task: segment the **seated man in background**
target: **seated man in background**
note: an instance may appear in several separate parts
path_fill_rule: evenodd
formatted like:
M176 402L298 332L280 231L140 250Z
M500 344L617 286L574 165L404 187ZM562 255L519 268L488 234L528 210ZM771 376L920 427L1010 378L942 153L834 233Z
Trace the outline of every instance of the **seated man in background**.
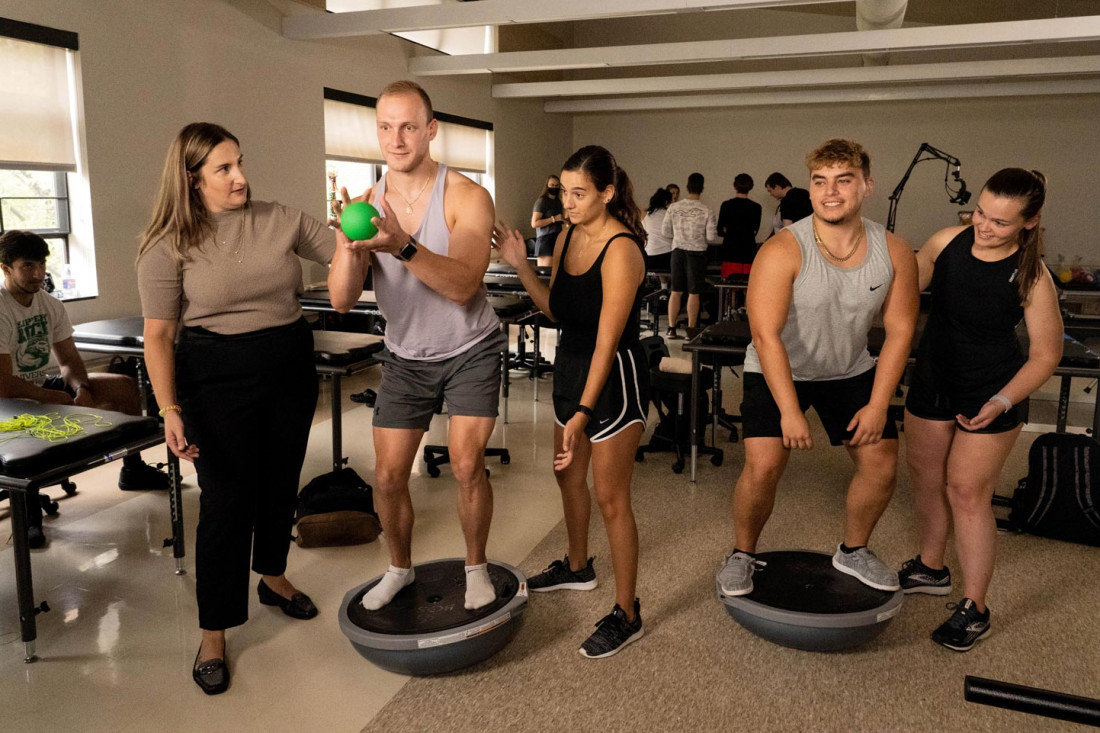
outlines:
M12 230L0 235L0 266L5 280L0 291L0 398L28 398L44 404L74 405L135 415L141 414L139 394L134 380L124 375L100 373L89 375L72 339L73 329L62 302L42 291L48 246L44 239L35 233ZM143 462L139 453L124 456L118 484L121 490L166 489L170 483L167 474ZM40 505L29 506L29 534L32 548L44 546ZM51 353L55 356L61 375L48 376Z

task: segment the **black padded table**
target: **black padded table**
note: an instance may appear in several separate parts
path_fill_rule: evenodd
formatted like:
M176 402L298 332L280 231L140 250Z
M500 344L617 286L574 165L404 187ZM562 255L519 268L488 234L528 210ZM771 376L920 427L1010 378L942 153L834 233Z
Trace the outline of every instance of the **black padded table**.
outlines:
M152 391L144 365L144 319L139 316L88 322L74 326L73 340L79 351L137 358L139 365L137 369L137 384L146 415L152 416ZM166 452L170 478L169 503L172 531L172 537L165 540L165 546L172 545L177 575L185 575L184 558L186 553L182 509L182 483L179 458L166 447Z
M333 471L339 471L346 460L342 455L342 412L341 408L342 378L356 374L377 363L373 355L384 347L382 336L332 331L314 331L314 352L317 371L331 378L332 382L331 416L333 461Z
M332 413L333 457L334 470L338 470L345 463L342 454L342 414L340 410L341 378L361 372L376 363L372 355L382 348L382 337L361 334L314 331L314 356L318 373L331 377L333 386ZM137 316L91 322L77 325L74 329L74 341L78 349L83 351L136 357L143 364L138 370L138 384L147 405L150 391L143 363L144 354L143 317ZM183 574L182 560L184 553L181 497L178 480L174 478L171 499L174 536L172 540L177 561L177 574ZM168 451L169 464L174 477L179 476L178 459Z
M701 356L707 354L735 354L743 356L752 337L748 320L728 320L712 324L694 338L683 345L683 350L692 354L692 394L697 393ZM1061 378L1056 427L1056 432L1065 432L1068 420L1069 396L1072 377L1081 377L1092 379L1100 378L1100 355L1065 333L1062 359L1054 373ZM691 441L692 451L690 481L695 482L698 439L696 424L697 400L691 400ZM873 357L877 357L885 340L885 329L875 326L868 334L868 350ZM1100 436L1100 393L1094 403L1092 432L1093 437ZM919 323L911 345L910 364L915 358L923 323ZM1028 348L1026 331L1022 325L1017 331L1023 349Z
M24 435L0 442L0 488L9 489L19 615L26 662L35 662L36 614L50 610L46 601L36 607L34 600L26 515L27 501L36 499L39 488L133 453L163 443L164 437L160 423L156 418L128 416L120 413L75 406L47 405L24 399L0 399L0 420L8 420L17 415L94 415L101 418L94 422L82 422L83 432L55 443Z

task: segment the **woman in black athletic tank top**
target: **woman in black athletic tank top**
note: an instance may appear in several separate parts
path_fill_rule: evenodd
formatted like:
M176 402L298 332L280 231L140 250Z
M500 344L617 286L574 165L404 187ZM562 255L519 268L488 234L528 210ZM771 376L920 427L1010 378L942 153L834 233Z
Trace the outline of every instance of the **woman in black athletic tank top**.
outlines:
M966 651L990 629L986 597L993 571L996 527L991 505L994 485L1027 417L1028 397L1052 375L1062 355L1063 328L1053 281L1041 260L1040 216L1045 197L1045 178L1037 171L1009 168L998 172L984 185L970 226L946 228L933 236L917 255L921 288L931 285L931 311L920 343L914 375L906 401L905 428L908 461L920 534L920 555L905 563L898 577L906 593L950 594L952 576L943 563L949 529L954 524L956 549L963 576L963 599L952 605L955 613L931 635L934 641L954 650ZM1015 330L1022 317L1030 342L1027 354L1022 354Z
M645 273L642 243L645 236L629 179L605 148L590 145L577 151L562 167L562 202L570 227L558 237L554 250L550 288L540 282L527 260L522 236L502 223L495 229L493 245L514 268L537 306L563 327L554 367L555 453L554 469L562 497L569 542L568 555L527 580L531 591L592 590L598 585L587 549L590 499L586 476L592 463L595 493L608 534L616 584L616 604L578 651L588 658L611 656L643 635L640 604L636 596L638 535L629 497L636 450L643 432L648 403L648 367L638 347L639 292Z

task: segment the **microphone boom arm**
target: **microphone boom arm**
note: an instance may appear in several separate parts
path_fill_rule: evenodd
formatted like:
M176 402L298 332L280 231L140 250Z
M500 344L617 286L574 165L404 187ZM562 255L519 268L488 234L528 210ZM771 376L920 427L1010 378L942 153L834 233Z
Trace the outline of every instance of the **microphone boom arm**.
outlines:
M923 141L905 173L889 198L890 202L889 211L886 229L893 232L895 227L898 203L903 190L915 166L921 162L937 159L945 161L949 167L945 172L945 189L950 196L949 203L966 204L970 199L971 195L961 177L961 163L957 158L924 142ZM948 172L952 175L955 181L960 185L953 191L948 182Z

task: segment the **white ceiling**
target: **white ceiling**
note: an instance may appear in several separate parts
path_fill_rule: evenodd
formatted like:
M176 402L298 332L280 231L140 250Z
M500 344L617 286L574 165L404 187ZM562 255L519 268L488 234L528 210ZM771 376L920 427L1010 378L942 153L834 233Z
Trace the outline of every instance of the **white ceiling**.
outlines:
M408 60L410 76L491 74L496 98L545 98L547 112L572 112L778 104L801 102L976 96L1100 93L1100 0L851 0L841 3L818 0L429 0L427 5L392 7L406 0L328 0L329 6L349 12L301 12L284 18L284 36L297 39L352 37L480 26L496 27L500 52L446 55L425 47Z

